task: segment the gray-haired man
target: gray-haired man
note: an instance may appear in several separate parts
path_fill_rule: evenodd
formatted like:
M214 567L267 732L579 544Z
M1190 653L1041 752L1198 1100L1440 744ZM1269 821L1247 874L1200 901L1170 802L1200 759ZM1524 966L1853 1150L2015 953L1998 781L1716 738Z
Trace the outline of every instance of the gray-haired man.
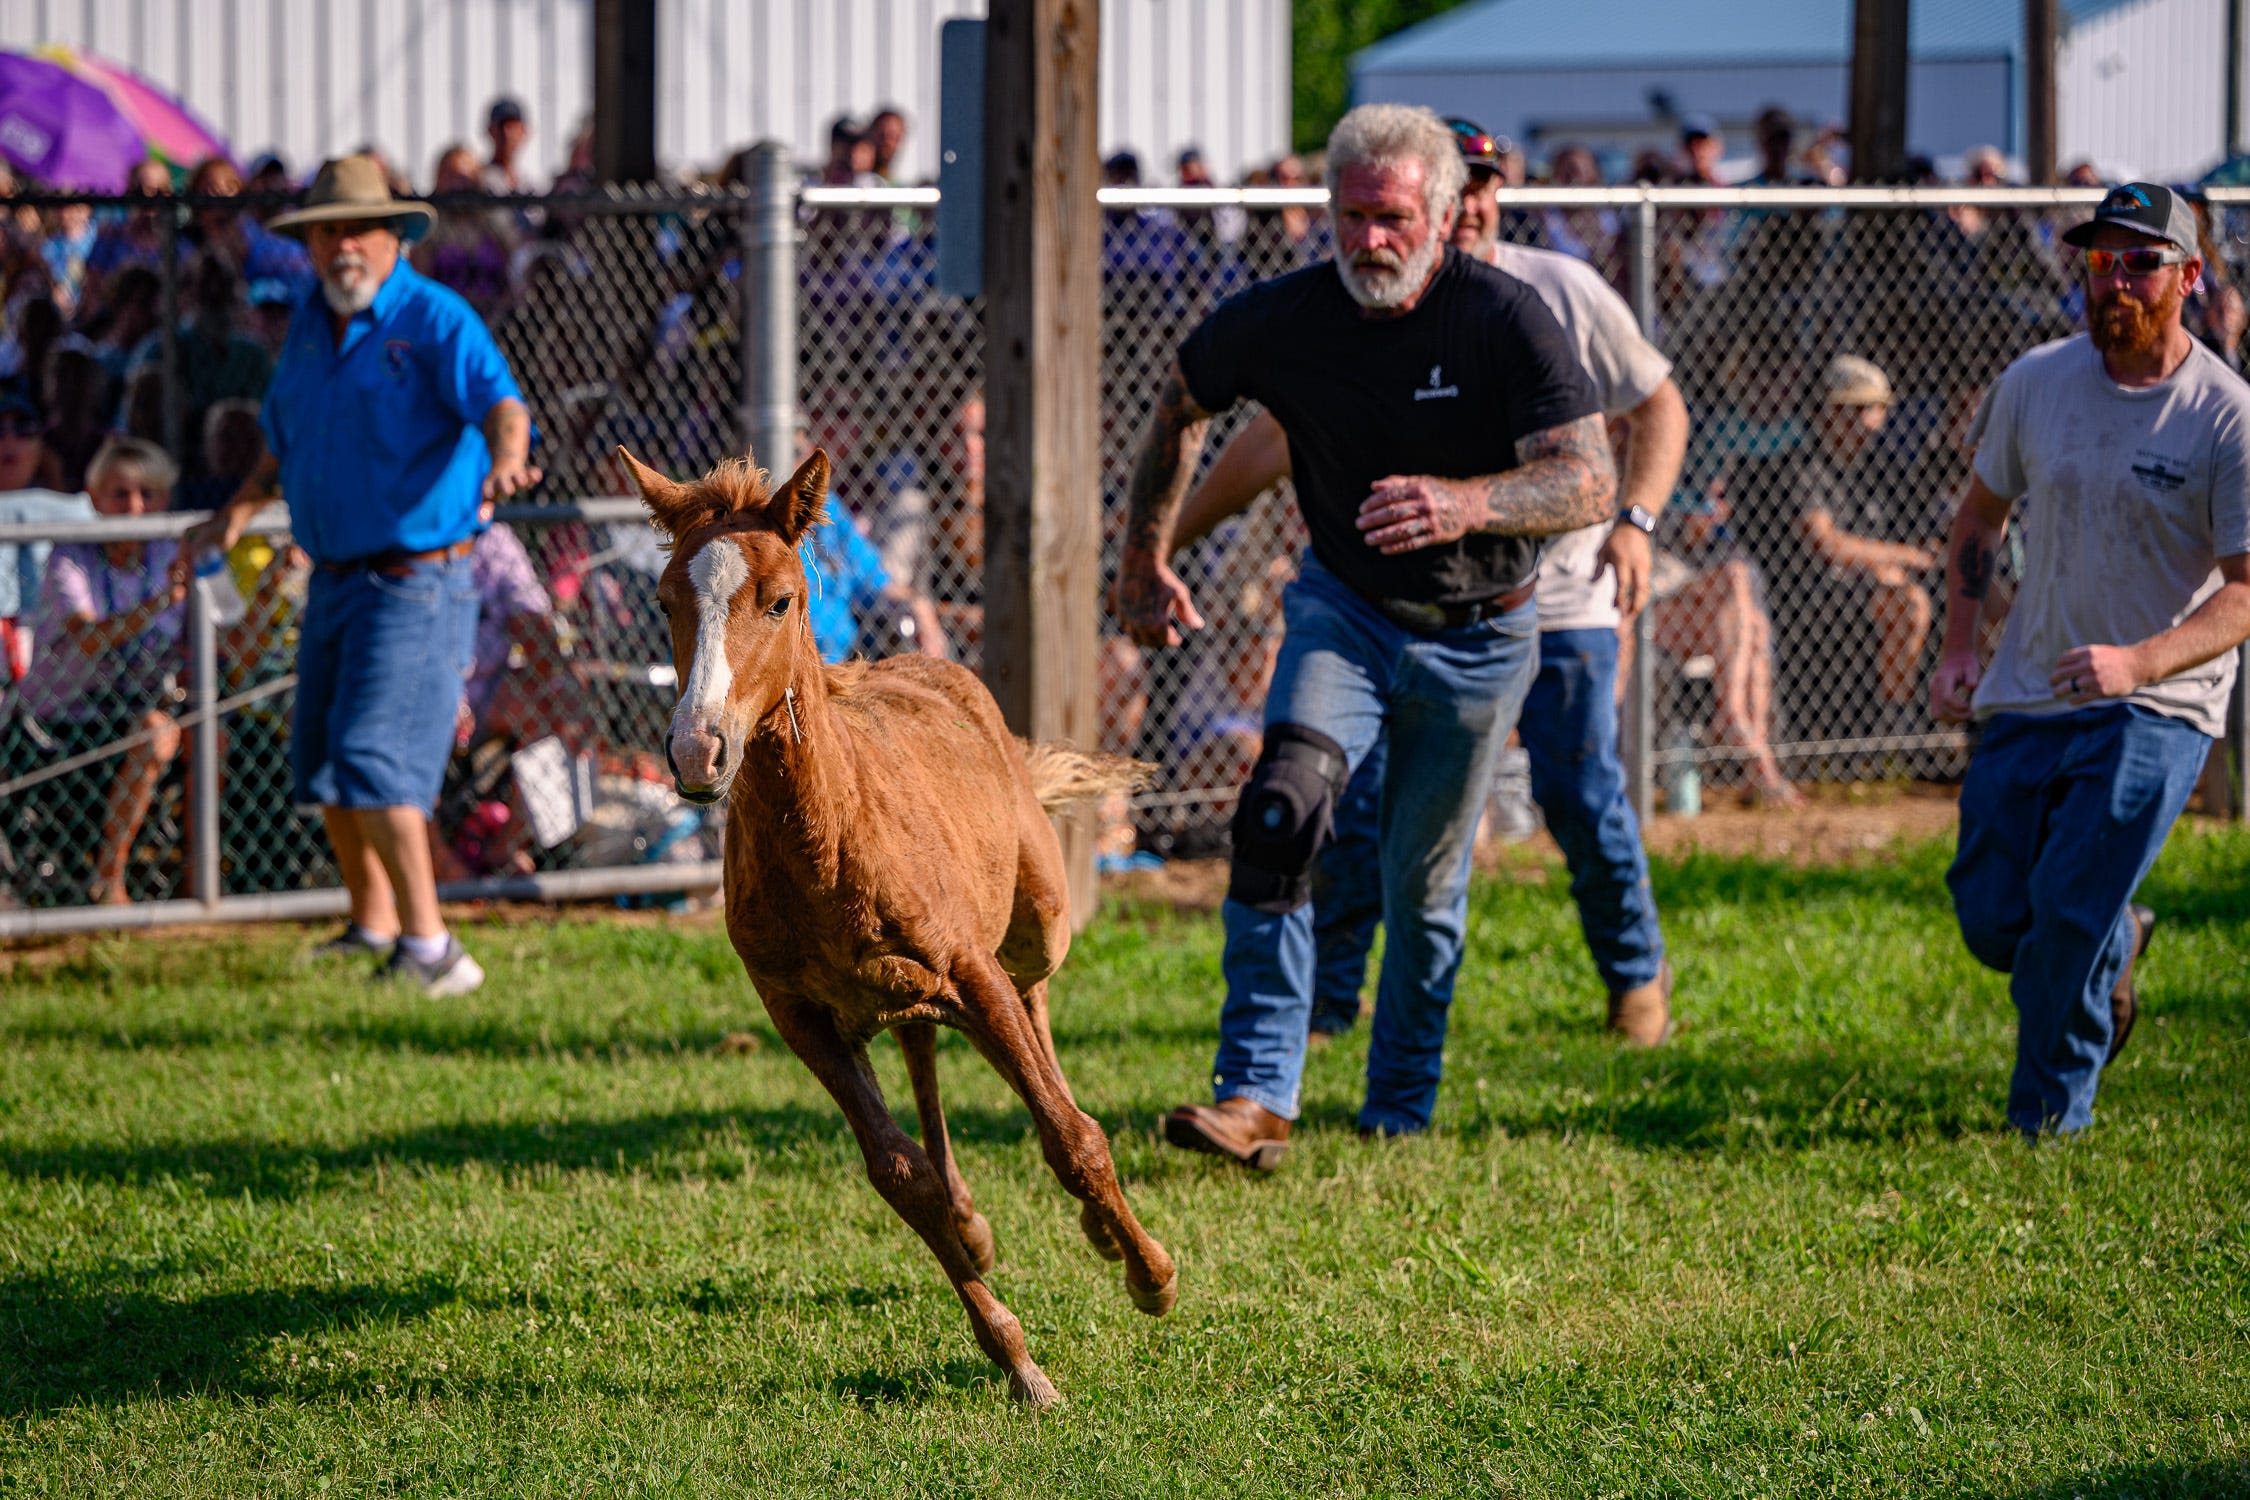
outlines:
M1145 646L1179 644L1176 624L1201 625L1186 588L1169 568L1174 526L1205 419L1244 398L1263 402L1285 431L1312 548L1285 596L1285 634L1265 707L1263 751L1237 806L1224 964L1227 980L1212 1106L1188 1106L1166 1117L1168 1140L1264 1169L1278 1164L1295 1114L1314 984L1310 873L1339 793L1378 737L1388 736L1390 760L1380 819L1386 944L1361 1129L1396 1134L1426 1129L1435 1103L1450 999L1462 951L1470 844L1494 762L1537 668L1532 591L1540 538L1607 518L1616 483L1595 395L1561 326L1530 287L1447 248L1465 172L1450 130L1427 110L1375 104L1350 111L1329 139L1338 257L1231 297L1188 337L1160 396L1136 477L1117 595L1125 626Z

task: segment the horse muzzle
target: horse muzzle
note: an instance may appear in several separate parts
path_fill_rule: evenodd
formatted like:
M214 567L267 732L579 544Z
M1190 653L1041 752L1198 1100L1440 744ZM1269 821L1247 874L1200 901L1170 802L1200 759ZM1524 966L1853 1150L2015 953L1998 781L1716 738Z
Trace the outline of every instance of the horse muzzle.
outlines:
M724 733L714 729L688 735L692 771L699 773L693 780L683 769L677 754L678 734L668 735L665 742L666 760L673 777L676 792L683 800L700 805L716 803L724 797L731 783L733 769L727 765L728 742Z

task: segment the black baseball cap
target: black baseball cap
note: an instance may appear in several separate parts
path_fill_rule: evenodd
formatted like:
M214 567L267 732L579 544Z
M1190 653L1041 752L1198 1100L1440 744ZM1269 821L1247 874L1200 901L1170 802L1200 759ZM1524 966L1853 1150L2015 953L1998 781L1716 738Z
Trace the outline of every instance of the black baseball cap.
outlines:
M488 126L496 126L506 123L522 122L525 118L525 112L521 103L513 97L503 96L493 100L488 112Z
M1505 137L1495 136L1476 123L1463 117L1447 117L1445 123L1453 134L1464 161L1472 170L1501 171L1501 158L1515 151L1514 143Z
M2146 182L2129 182L2111 189L2097 208L2092 219L2063 233L2064 243L2081 249L2090 245L2096 228L2111 223L2168 241L2193 255L2201 253L2194 210L2185 197L2165 186Z

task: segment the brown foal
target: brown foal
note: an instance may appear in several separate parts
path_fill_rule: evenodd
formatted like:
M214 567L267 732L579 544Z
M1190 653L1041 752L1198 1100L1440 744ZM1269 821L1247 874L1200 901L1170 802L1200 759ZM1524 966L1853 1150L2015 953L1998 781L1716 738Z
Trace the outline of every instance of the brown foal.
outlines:
M842 1106L876 1189L933 1251L967 1310L978 1344L1009 1376L1014 1398L1040 1407L1059 1395L1027 1351L1020 1323L985 1284L994 1244L948 1145L934 1062L937 1025L961 1030L1031 1109L1050 1168L1081 1205L1081 1228L1097 1253L1124 1262L1127 1290L1141 1311L1162 1315L1176 1300L1175 1264L1127 1206L1102 1128L1077 1107L1053 1051L1045 987L1069 948L1068 898L1061 852L1043 805L1132 785L1134 763L1016 740L980 679L956 664L921 655L824 667L810 627L799 543L823 518L830 464L818 450L777 490L746 460L728 460L698 482L675 483L619 450L672 554L659 585L682 687L667 746L679 794L696 802L729 799L723 884L729 935L778 1032ZM920 1145L893 1121L866 1053L867 1042L886 1028L897 1033L916 1100Z

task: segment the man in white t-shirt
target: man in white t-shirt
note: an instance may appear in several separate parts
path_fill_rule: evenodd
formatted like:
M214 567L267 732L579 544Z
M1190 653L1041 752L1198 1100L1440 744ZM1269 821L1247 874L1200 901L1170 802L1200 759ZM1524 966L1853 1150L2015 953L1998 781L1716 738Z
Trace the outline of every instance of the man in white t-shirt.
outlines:
M2063 236L2084 254L2088 333L2038 347L2009 366L1987 395L1973 431L1974 471L1950 537L1948 635L1932 687L1933 712L1947 722L1975 718L1982 728L1961 798L1958 855L1947 877L1966 944L1982 963L2009 974L2020 1027L2007 1118L2028 1135L2088 1126L2100 1072L2124 1045L2138 1009L2133 973L2156 918L2131 899L2185 805L2220 728L2239 646L2250 634L2250 387L2181 327L2181 303L2202 272L2193 210L2165 187L2131 182L2111 191L2091 220ZM1980 671L1974 650L1977 613L2013 508L2026 515L2024 572L1993 660Z
M1619 758L1615 686L1621 630L1648 601L1652 530L1682 468L1688 416L1667 359L1643 337L1631 309L1589 264L1566 255L1498 242L1501 146L1472 121L1449 120L1470 172L1452 237L1455 250L1487 261L1535 289L1575 347L1608 418L1629 425L1615 520L1549 538L1535 579L1541 662L1517 725L1531 762L1533 795L1567 860L1589 950L1609 992L1609 1025L1631 1042L1657 1046L1669 1035L1671 981L1638 827ZM1312 1031L1333 1036L1354 1024L1381 902L1376 832L1386 746L1379 740L1334 808L1333 838L1318 858L1314 878L1316 968ZM1231 443L1187 500L1176 524L1179 545L1204 534L1290 472L1288 445L1277 422L1261 412Z

